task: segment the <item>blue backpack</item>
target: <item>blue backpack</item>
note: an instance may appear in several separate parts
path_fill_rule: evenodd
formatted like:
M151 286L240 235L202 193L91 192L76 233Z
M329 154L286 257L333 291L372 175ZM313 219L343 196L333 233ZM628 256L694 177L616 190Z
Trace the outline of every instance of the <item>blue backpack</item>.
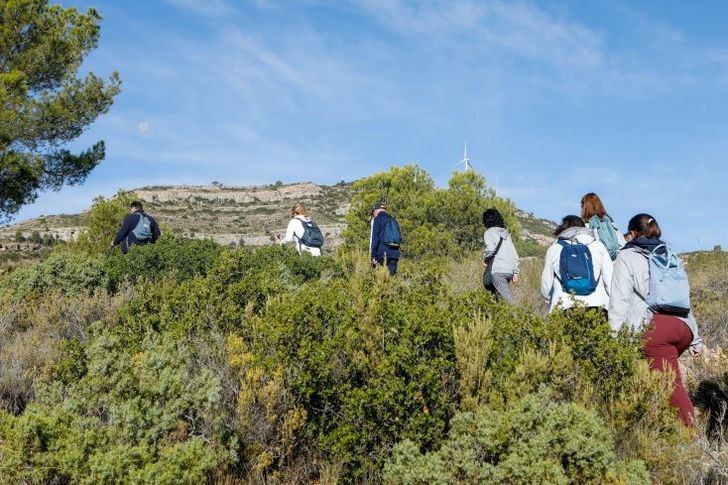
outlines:
M304 232L299 241L304 245L311 248L319 248L323 247L324 241L324 237L318 225L312 220L308 221L300 219L304 228Z
M647 253L650 273L649 286L649 293L646 298L639 295L654 313L666 314L684 317L689 315L691 306L690 299L690 291L687 273L681 261L667 245L659 245L651 252ZM662 248L664 252L657 253Z
M391 248L399 248L402 242L401 235L400 227L397 221L394 217L388 215L388 218L385 224L382 240L383 240L384 244Z
M566 293L582 296L591 295L596 289L598 283L594 276L593 261L591 253L587 246L576 241L570 243L560 239L558 243L562 248L560 259L560 273L557 277Z
M600 218L595 215L589 221L589 229L596 230L598 238L605 246L613 262L616 259L620 246L616 230L613 225L612 220L607 216Z

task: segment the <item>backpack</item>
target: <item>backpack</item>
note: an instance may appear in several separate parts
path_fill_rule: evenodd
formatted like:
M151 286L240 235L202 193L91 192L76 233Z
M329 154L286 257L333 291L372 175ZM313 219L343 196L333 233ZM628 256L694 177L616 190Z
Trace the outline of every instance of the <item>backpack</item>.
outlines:
M299 219L303 225L304 231L303 235L299 239L300 243L310 248L321 248L324 243L324 237L320 229L314 221L312 220L307 221L302 219Z
M151 220L144 213L140 213L140 220L132 231L132 232L137 242L146 242L152 239Z
M570 243L559 239L558 244L562 247L559 270L560 274L556 276L565 292L580 296L586 296L592 294L596 289L598 283L594 276L593 260L591 252L587 246L576 241Z
M614 261L620 248L620 245L616 230L613 225L612 220L607 216L600 218L594 215L589 221L589 228L596 231L598 238L605 246L613 262Z
M667 314L686 318L689 314L691 306L690 299L690 291L688 277L683 264L667 245L660 245L646 255L648 259L650 275L649 282L649 293L646 298L638 294L654 313ZM658 254L657 249L665 248L666 253Z
M382 240L383 240L384 244L391 248L395 249L400 247L401 243L401 234L400 227L397 221L393 216L389 216L385 224Z

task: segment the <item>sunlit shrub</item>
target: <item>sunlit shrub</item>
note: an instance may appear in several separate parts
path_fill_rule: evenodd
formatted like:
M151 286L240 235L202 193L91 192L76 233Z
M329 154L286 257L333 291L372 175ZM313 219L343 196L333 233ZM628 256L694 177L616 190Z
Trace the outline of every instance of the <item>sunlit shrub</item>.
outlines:
M235 460L235 441L224 432L219 383L207 370L194 366L194 351L182 342L169 341L160 336L148 336L137 349L129 349L112 337L102 334L92 339L87 348L87 372L77 381L66 387L59 383L41 387L37 398L19 417L1 416L0 421L0 475L12 482L35 481L86 483L186 483L203 481L210 472Z
M102 258L62 249L52 253L43 261L32 265L19 267L0 277L0 297L7 296L22 299L51 291L58 291L67 295L77 295L84 292L88 293L99 287L104 287L108 280L104 270Z
M145 279L151 281L159 281L166 278L187 279L200 275L205 276L222 250L222 246L210 240L187 239L165 234L154 244L149 244L141 246L132 246L126 255L116 253L105 260L105 271L107 275L109 290L116 291L121 283L126 282L134 283L140 279Z
M563 403L552 399L548 390L544 388L537 394L531 394L511 403L507 410L494 410L483 406L471 413L459 414L452 419L449 437L437 451L423 454L413 441L403 441L394 449L393 456L384 467L384 482L391 484L469 483L473 484L538 483L582 484L587 483L649 483L649 476L643 464L638 461L621 462L616 458L611 433L595 412L573 403Z

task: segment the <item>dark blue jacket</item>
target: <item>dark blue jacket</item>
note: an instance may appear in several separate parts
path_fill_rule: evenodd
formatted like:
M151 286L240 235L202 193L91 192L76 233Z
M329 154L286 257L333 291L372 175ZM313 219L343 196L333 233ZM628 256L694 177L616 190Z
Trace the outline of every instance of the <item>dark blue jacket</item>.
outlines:
M161 231L154 218L142 211L137 211L137 212L129 214L125 217L122 225L113 241L114 246L121 244L121 249L123 254L126 254L129 248L133 244L138 244L142 245L149 242L154 243L161 236ZM152 233L152 239L149 241L137 241L132 231L134 230L141 219L142 214L150 220Z
M384 231L387 223L391 216L384 211L382 211L374 218L371 229L370 244L371 258L378 259L385 257L388 259L400 259L400 250L397 248L392 248L383 243Z

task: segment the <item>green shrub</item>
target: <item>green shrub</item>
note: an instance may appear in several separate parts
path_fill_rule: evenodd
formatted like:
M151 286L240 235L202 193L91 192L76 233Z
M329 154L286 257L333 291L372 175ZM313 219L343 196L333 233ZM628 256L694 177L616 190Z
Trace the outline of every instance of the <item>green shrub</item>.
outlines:
M195 365L194 352L187 344L157 335L148 335L137 349L129 349L112 336L103 333L91 339L87 348L87 372L77 381L66 387L58 383L40 388L38 397L18 418L3 414L0 418L0 475L11 482L134 483L188 483L202 481L212 471L235 461L235 441L224 433L224 413L222 408L220 382L208 370Z
M366 253L346 248L334 258L299 255L291 247L225 249L210 241L193 241L166 235L157 244L133 248L128 255L83 255L58 250L43 262L12 270L0 278L0 406L12 413L0 412L0 476L9 483L36 482L66 483L131 482L183 483L220 480L289 483L320 481L381 482L384 463L389 482L524 481L639 483L645 479L645 466L655 482L689 481L699 466L700 452L668 402L672 376L649 371L639 352L640 341L633 335L614 336L602 316L583 310L549 314L499 303L481 289L478 257L461 262L438 250L455 241L456 232L433 230L437 221L412 229L419 258L404 258L397 278L391 278L383 268L372 269ZM405 191L398 196L416 216L423 205L412 202L433 196L428 180L418 178L414 193ZM524 286L537 282L539 260L524 263ZM521 302L539 298L531 287L516 289ZM439 236L446 238L428 247Z
M149 244L141 246L132 246L126 255L116 253L106 258L105 263L105 270L108 276L108 283L110 291L116 291L121 283L125 281L134 283L141 278L152 281L160 281L165 278L188 279L199 275L204 276L213 265L222 249L220 245L211 240L186 239L181 237L165 234L154 244Z
M414 439L426 446L434 444L442 437L455 404L456 377L452 360L453 345L449 322L452 317L441 305L447 305L441 285L403 284L378 272L344 280L310 283L297 291L268 301L264 314L252 319L250 328L238 338L245 342L255 366L273 382L275 375L285 369L285 381L302 410L297 413L306 417L306 435L318 437L314 444L323 455L341 462L345 477L361 479L377 474L382 458L393 444L404 437Z
M109 251L112 242L125 217L129 213L131 203L136 199L136 195L132 192L119 191L115 196L105 199L99 196L94 199L92 207L85 220L85 228L81 233L76 241L70 244L74 250L92 254L102 254Z
M392 484L443 484L466 483L478 484L493 483L558 483L562 484L611 483L648 484L650 479L644 464L638 461L620 462L615 457L613 440L609 431L596 413L576 404L556 402L545 388L537 394L528 395L511 404L507 410L493 410L485 406L472 413L462 413L453 418L449 437L438 451L422 454L416 444L411 441L403 441L393 450L393 456L384 467L384 482Z
M447 189L436 188L432 179L424 170L414 164L401 167L392 167L389 171L378 173L354 183L351 209L346 218L347 226L343 234L347 248L352 249L366 250L369 242L369 214L374 204L381 200L387 201L390 213L396 217L401 226L403 239L402 251L410 258L419 258L425 256L459 256L470 251L482 250L483 239L482 212L488 208L497 208L501 213L515 241L519 240L519 226L515 207L511 201L496 196L495 192L487 187L484 178L472 171L461 173L453 173Z
M10 297L21 299L46 292L55 291L68 295L76 295L90 292L99 287L105 287L108 281L104 269L104 263L102 258L75 252L63 249L54 252L41 262L17 268L5 274L0 277L0 297Z

